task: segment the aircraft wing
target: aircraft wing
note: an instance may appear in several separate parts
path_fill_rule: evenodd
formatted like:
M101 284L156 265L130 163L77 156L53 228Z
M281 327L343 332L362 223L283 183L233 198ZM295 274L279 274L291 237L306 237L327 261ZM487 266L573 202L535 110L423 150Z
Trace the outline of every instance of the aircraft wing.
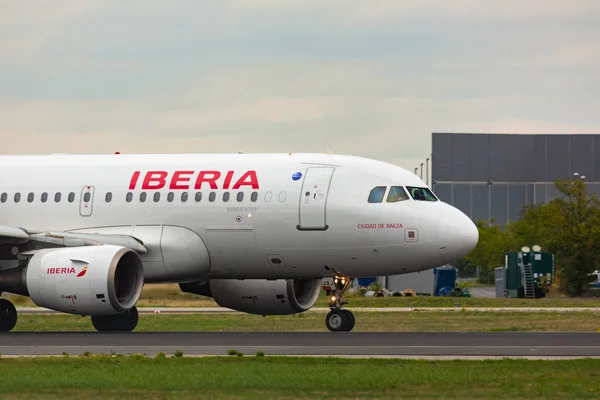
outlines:
M21 244L33 241L56 244L69 247L92 246L106 244L117 245L129 248L139 253L146 253L147 251L142 241L132 236L116 234L78 233L55 231L27 230L23 228L4 226L0 226L0 243L6 243Z

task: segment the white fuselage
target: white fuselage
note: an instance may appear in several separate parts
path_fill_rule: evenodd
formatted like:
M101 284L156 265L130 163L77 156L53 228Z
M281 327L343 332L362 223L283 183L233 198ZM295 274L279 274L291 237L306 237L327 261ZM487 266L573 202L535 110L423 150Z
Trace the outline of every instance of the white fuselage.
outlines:
M442 201L418 201L412 198L396 202L385 202L391 186L428 188L416 175L394 165L357 157L320 154L214 154L192 155L120 155L101 155L0 156L0 211L1 225L48 231L75 231L132 235L146 243L149 252L141 255L146 282L187 281L215 278L312 278L332 276L332 270L354 277L401 274L432 268L461 258L477 244L477 230L469 217ZM368 203L370 192L376 186L386 186L384 201L378 203ZM210 264L173 273L164 271L196 263Z

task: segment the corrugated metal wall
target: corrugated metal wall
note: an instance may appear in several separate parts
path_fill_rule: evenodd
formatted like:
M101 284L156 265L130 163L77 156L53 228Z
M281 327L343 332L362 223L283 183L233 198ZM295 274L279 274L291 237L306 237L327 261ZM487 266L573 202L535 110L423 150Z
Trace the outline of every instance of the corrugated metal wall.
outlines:
M576 172L585 177L590 190L600 196L600 161L595 161L596 155L600 156L600 134L556 135L432 133L432 188L441 199L459 208L474 220L493 218L501 224L518 219L523 207L527 204L548 202L559 195L554 185L554 180L569 179Z

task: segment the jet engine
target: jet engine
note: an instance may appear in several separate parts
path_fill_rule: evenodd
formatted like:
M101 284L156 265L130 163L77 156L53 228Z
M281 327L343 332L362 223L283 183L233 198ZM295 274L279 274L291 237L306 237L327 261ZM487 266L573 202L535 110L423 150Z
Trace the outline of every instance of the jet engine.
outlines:
M143 265L137 253L125 247L112 245L102 245L71 248L57 248L32 251L23 254L30 257L26 266L0 271L0 290L22 295L29 296L36 305L65 313L85 315L110 315L124 312L135 306L142 292L144 280Z
M283 315L301 313L313 307L319 295L322 280L319 278L306 280L297 279L281 280L268 280L250 279L242 280L220 279L210 280L207 284L191 283L180 284L181 291L212 297L220 306L251 314L268 315Z

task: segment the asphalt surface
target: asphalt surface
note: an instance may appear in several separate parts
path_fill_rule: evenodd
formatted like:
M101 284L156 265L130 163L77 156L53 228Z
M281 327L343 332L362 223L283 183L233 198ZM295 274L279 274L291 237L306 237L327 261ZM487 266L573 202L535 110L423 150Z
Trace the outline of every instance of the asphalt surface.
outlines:
M409 358L448 357L457 358L520 357L536 358L567 357L600 357L600 333L539 333L535 332L449 333L365 333L361 332L275 333L192 332L170 333L137 332L129 333L32 333L11 332L0 334L0 353L4 356L60 355L65 352L73 356L88 351L94 354L144 354L151 356L161 351L168 355L180 349L187 356L225 355L230 348L251 356L261 349L266 355L341 356L401 356Z
M459 312L463 311L486 312L523 312L527 313L534 312L600 312L600 307L462 307L459 306L455 307L346 307L354 313L363 312L387 312L391 313L400 312ZM232 313L243 314L242 312L222 307L163 307L156 308L146 307L140 307L137 311L141 314L151 314L157 312L168 314L192 314L215 313ZM18 314L41 314L66 315L57 311L40 307L17 307ZM326 313L331 310L326 307L313 307L306 312Z
M472 297L481 298L496 298L495 288L480 288L476 287L474 288L470 288L469 291Z

